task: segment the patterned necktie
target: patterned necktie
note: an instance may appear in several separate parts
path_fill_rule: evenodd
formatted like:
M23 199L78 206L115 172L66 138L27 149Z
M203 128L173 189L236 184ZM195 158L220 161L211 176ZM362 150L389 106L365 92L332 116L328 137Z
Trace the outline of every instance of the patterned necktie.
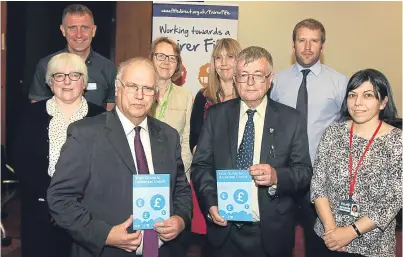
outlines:
M135 129L135 137L134 142L136 158L138 174L149 174L149 171L146 157L142 143L140 138L140 134L141 126L137 126ZM158 237L157 233L153 230L145 230L143 236L143 257L158 257Z
M244 132L241 144L240 144L236 159L236 168L239 169L245 170L249 168L253 164L254 144L255 129L254 128L253 117L256 110L252 110L250 109L248 110L247 111L248 119L246 123Z
M298 93L296 108L296 109L300 111L306 123L307 123L308 117L308 94L306 85L307 83L307 76L311 70L309 69L305 69L301 71L303 75L303 77Z

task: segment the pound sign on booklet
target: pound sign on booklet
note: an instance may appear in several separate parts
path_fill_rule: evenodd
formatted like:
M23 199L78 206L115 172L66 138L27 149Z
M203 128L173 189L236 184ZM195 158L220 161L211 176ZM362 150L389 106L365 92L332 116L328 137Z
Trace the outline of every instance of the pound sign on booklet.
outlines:
M242 199L242 198L244 194L243 192L239 192L238 195L238 201L242 203L243 202L245 201Z
M159 206L161 199L161 198L156 198L154 204L154 208L162 208Z

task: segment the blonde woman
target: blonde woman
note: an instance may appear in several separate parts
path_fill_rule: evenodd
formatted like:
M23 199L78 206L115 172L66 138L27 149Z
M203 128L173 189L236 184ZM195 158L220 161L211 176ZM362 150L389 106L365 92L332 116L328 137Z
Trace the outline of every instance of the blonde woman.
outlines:
M213 50L210 62L210 68L208 86L198 92L195 98L190 121L190 148L194 154L196 150L197 144L202 127L204 123L206 110L211 106L215 104L236 98L238 95L235 88L233 79L234 71L234 66L235 60L241 50L239 42L231 38L225 38L218 40ZM194 204L192 226L192 231L198 234L206 234L206 223L202 214L192 186L193 200Z
M67 128L70 123L91 116L97 115L105 111L102 107L87 102L83 96L88 80L88 74L86 65L78 55L67 53L62 53L52 57L47 66L46 81L54 95L51 99L34 102L24 113L20 120L11 154L12 162L21 185L21 240L22 256L27 257L52 257L56 256L60 257L69 256L71 244L70 236L63 230L53 225L51 221L46 198L48 186L55 171L55 166L58 160L61 149L67 138Z
M190 121L190 148L194 154L196 148L198 139L204 122L206 110L212 105L236 98L238 95L234 86L233 76L234 72L234 62L240 51L242 50L239 42L231 38L224 38L219 40L218 40L213 50L210 63L210 67L209 78L207 87L199 91L195 98Z

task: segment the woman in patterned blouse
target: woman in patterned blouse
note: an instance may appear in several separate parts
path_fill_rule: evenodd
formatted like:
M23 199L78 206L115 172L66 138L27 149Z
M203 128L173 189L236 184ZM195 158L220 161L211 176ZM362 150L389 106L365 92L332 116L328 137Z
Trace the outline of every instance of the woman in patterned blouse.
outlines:
M324 240L323 253L318 253L318 256L349 256L394 257L396 244L395 239L395 217L402 205L402 131L388 124L398 115L393 101L392 94L388 80L381 72L371 69L356 72L349 81L344 101L341 110L341 117L344 121L329 126L322 136L317 152L311 185L311 199L314 203L319 217L314 228L318 236Z

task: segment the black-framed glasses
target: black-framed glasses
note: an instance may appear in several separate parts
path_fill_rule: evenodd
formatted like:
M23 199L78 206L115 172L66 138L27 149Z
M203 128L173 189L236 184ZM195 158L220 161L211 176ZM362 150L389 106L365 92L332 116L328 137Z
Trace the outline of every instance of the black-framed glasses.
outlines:
M54 73L52 76L53 79L58 82L63 82L65 79L67 75L71 81L78 81L81 77L83 74L84 73L76 72L71 72L69 73Z
M129 94L137 94L137 93L140 89L141 91L144 95L150 96L154 96L157 93L158 89L157 87L143 86L138 85L134 83L129 83L125 84L121 81L118 79L115 80L120 83L124 89L125 92Z
M168 55L161 53L153 53L153 54L156 58L156 59L160 61L165 61L167 57L168 58L169 62L173 63L177 63L179 61L179 57L175 55Z
M238 83L246 83L249 79L250 76L252 76L254 82L260 83L264 83L266 80L271 74L272 73L266 74L268 75L259 74L255 74L241 73L243 74L238 74L234 75L235 78Z

